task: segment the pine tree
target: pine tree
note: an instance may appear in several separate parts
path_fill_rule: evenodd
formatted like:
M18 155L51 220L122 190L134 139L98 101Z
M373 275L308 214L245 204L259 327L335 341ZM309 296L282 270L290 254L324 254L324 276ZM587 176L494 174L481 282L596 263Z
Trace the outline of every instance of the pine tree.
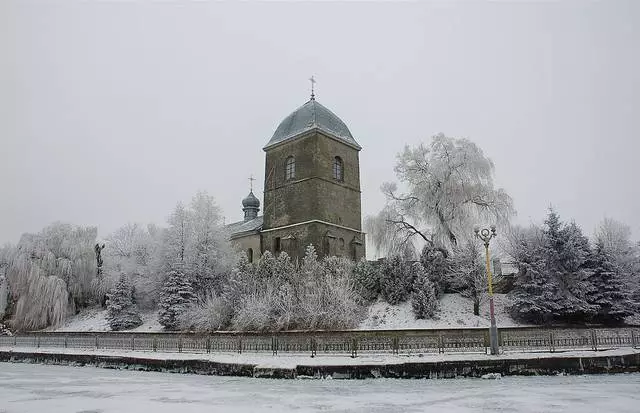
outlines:
M356 288L361 296L367 301L375 301L380 293L380 274L379 269L368 261L363 257L356 265L353 270L353 276Z
M590 287L586 294L588 303L597 306L596 321L604 323L619 323L623 321L626 316L631 315L632 311L630 311L631 303L620 273L620 269L615 265L613 257L607 251L604 243L601 239L596 242L596 244L592 259L593 267L593 271L589 277Z
M438 307L438 301L435 290L435 287L421 263L413 263L412 270L416 276L413 285L413 291L411 297L411 302L414 314L419 319L424 319L433 317Z
M438 298L442 295L447 287L446 276L449 266L449 258L447 250L443 248L437 248L431 244L427 244L423 249L420 256L420 261L421 263L435 287Z
M133 288L125 273L121 274L113 289L107 296L107 319L112 330L116 331L133 328L143 324L139 312L133 298Z
M174 269L170 271L161 292L159 305L160 309L159 314L159 322L166 330L176 330L179 326L179 316L185 312L189 307L197 302L197 299L191 284L187 278L181 265L174 265Z
M412 272L408 263L398 256L394 256L384 261L382 265L380 282L381 288L381 296L390 304L395 305L400 303L406 301L409 296L414 281Z

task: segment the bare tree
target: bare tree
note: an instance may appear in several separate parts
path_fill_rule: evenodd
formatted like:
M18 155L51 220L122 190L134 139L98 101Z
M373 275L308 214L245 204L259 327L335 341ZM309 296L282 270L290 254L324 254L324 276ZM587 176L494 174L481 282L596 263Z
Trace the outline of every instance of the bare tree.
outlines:
M379 251L388 253L411 249L416 240L444 248L455 247L463 234L471 232L473 227L480 222L491 222L501 226L506 225L515 213L512 200L503 189L495 188L493 180L494 163L485 156L480 148L469 140L452 138L440 134L433 137L429 145L421 144L413 148L407 147L399 154L395 170L398 179L405 190L401 191L395 183L385 183L381 188L387 199L387 204L378 215L366 219L365 225L374 246Z

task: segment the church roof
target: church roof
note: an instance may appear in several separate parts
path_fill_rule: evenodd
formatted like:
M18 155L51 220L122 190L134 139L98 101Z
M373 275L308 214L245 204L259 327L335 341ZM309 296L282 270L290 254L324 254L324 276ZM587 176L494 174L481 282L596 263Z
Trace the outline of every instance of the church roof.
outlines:
M258 198L254 195L252 191L250 191L249 195L245 198L242 200L242 204L245 208L249 207L258 208L260 207L260 202Z
M290 114L280 123L271 139L263 149L267 149L277 144L295 138L301 134L315 129L319 130L357 149L361 149L360 145L354 139L345 123L341 119L328 109L318 102L312 97L310 100Z
M262 228L263 222L263 216L259 216L254 219L249 221L240 221L232 223L226 225L226 230L228 231L230 239L236 238L240 236L247 235L258 232Z

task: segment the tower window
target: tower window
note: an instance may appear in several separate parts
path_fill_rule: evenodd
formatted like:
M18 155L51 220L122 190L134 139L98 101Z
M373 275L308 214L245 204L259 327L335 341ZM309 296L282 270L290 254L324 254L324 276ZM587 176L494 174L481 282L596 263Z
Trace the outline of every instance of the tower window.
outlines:
M247 254L248 262L251 263L253 262L253 250L254 249L250 248L247 250Z
M341 158L340 157L336 157L334 158L333 169L333 178L339 181L343 181L344 179L343 166L343 162Z
M285 176L286 180L290 180L295 178L295 157L291 156L287 158L285 165Z

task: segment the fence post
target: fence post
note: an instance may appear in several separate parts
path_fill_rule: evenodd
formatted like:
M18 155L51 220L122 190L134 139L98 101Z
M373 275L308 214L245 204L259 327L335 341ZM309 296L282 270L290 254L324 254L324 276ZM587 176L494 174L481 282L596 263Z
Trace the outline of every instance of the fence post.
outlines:
M356 337L352 338L351 347L351 358L355 358L357 357L358 341Z
M178 343L178 352L180 353L182 352L183 340L182 336L179 336Z
M40 335L36 335L36 348L39 348L40 346Z
M631 333L631 346L632 348L636 348L636 342L634 330L632 328Z
M444 339L441 334L440 336L439 334L438 339L438 353L444 353Z
M597 344L597 337L596 330L591 330L591 334L592 348L593 351L597 351L598 347Z
M272 351L272 355L277 355L278 351L278 341L277 336L272 336L272 341L271 345Z
M99 349L99 336L97 335L95 335L95 345L96 349Z
M312 358L316 356L317 352L317 343L315 337L311 337L310 339L311 355Z
M241 354L242 352L242 338L240 337L238 337L238 353Z
M68 336L66 335L64 335L63 340L63 347L66 348L67 348L68 344Z
M132 336L131 339L131 350L134 351L135 351L135 336Z
M555 352L554 342L554 338L553 333L551 330L549 333L549 340L550 352Z
M399 338L397 335L392 338L392 353L395 354L399 354Z
M157 352L157 338L154 334L152 341L152 347L154 352Z
M206 352L209 353L211 352L211 336L207 336L206 343Z

